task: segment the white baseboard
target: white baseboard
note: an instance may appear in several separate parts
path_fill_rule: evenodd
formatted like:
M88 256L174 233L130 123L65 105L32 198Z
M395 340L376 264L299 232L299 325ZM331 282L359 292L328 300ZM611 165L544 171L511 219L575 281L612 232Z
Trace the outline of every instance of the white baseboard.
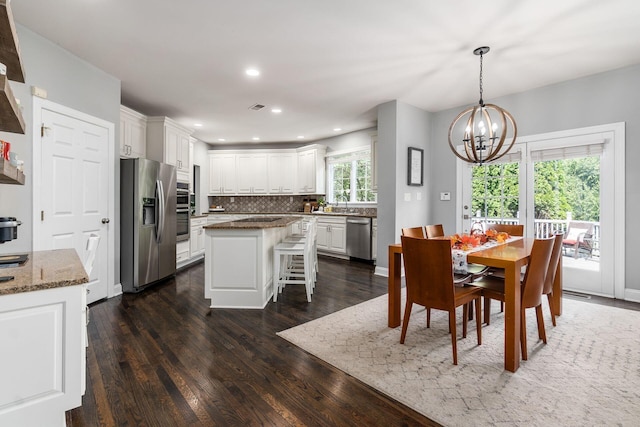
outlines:
M374 274L377 275L385 277L388 277L388 268L377 266L375 268Z
M627 289L629 288L625 289L624 299L627 301L638 302L640 302L640 290L634 289Z

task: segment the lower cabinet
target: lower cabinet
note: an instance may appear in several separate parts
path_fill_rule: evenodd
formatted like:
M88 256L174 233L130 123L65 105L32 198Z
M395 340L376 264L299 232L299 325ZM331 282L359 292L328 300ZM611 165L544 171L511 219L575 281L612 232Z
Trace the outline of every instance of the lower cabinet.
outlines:
M204 254L205 250L205 231L203 227L207 224L207 220L206 216L201 218L192 218L191 222L190 239L190 259L198 258Z
M179 268L189 261L190 257L190 244L189 239L185 241L181 241L176 244L176 264L178 268Z
M333 217L326 217L318 218L317 227L317 249L324 252L346 255L346 217Z
M86 285L76 285L0 296L0 426L65 426L65 411L81 406L85 390L86 360Z

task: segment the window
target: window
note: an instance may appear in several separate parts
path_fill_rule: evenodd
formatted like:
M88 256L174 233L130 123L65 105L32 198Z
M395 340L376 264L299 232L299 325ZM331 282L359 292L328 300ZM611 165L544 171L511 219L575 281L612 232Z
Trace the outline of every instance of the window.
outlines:
M369 147L351 150L347 152L336 153L327 157L328 181L327 201L330 203L338 203L342 202L351 203L375 203L377 199L377 195L372 189L372 170L371 151Z

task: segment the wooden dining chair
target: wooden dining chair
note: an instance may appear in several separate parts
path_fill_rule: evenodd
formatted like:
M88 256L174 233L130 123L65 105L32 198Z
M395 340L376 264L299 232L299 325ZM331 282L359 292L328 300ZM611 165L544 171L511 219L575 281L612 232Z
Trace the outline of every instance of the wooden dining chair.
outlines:
M524 224L488 224L486 229L492 229L498 232L505 232L512 236L524 236Z
M556 309L553 303L553 286L558 270L559 261L562 254L564 234L556 234L554 238L554 244L546 276L542 294L547 296L553 326L556 327L556 321L555 317Z
M426 225L425 228L426 237L430 239L432 238L439 237L443 237L445 236L443 226L442 224L435 224L433 225Z
M420 226L420 227L401 228L401 235L404 236L422 238L426 238L424 227Z
M555 238L547 239L536 239L533 245L528 266L521 285L521 304L520 317L521 325L520 332L522 359L527 361L526 325L525 310L528 308L535 308L537 320L539 337L546 344L547 340L542 313L542 298L545 281L554 245ZM483 296L504 302L505 298L505 279L492 276L486 276L485 278L473 282L470 286L481 288ZM487 310L486 304L484 309Z
M467 336L468 303L475 301L476 312L480 313L480 306L481 288L455 286L454 281L451 250L451 246L449 240L434 240L401 236L405 272L406 286L406 302L401 334L400 343L404 343L413 304L419 304L428 309L446 310L449 314L449 326L451 333L453 360L453 364L457 366L456 308L463 305L463 337ZM481 320L478 314L476 322L478 345L481 345ZM430 319L427 319L427 327L430 328Z

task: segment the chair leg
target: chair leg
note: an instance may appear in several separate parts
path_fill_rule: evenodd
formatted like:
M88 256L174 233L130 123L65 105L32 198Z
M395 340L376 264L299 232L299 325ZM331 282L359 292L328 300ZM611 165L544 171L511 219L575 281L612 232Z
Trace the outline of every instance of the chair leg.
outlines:
M400 341L401 344L404 344L405 339L409 320L413 303L412 301L407 301L403 320L401 336Z
M523 360L528 360L527 348L526 335L526 322L525 309L523 308L521 309L520 318L521 316L520 334L521 352Z
M504 312L504 303L502 300L500 303L500 311L503 312Z
M456 321L455 309L449 312L449 322L451 333L452 344L453 362L454 366L458 364L457 356L457 352Z
M481 314L480 308L481 306L480 297L479 297L475 299L474 304L475 302L476 319L477 337L478 345L482 345L482 323L480 314Z
M484 302L484 321L486 325L490 325L491 299L485 296L484 298L483 296Z
M538 327L538 331L539 337L546 345L547 342L546 333L545 329L543 316L542 309L542 304L541 304L536 307L535 306Z
M550 294L547 294L549 307L551 315L552 323L555 328L556 325L555 312L556 312L555 308L553 304L553 297L552 293L548 293Z
M464 304L463 307L463 314L462 318L463 320L462 324L463 328L463 338L466 338L467 334L468 326L468 320L467 322L468 316L468 310L469 304Z
M474 305L470 303L469 308L468 321L472 321L474 316Z
M426 309L427 315L427 328L430 328L431 313L430 308L427 307Z

